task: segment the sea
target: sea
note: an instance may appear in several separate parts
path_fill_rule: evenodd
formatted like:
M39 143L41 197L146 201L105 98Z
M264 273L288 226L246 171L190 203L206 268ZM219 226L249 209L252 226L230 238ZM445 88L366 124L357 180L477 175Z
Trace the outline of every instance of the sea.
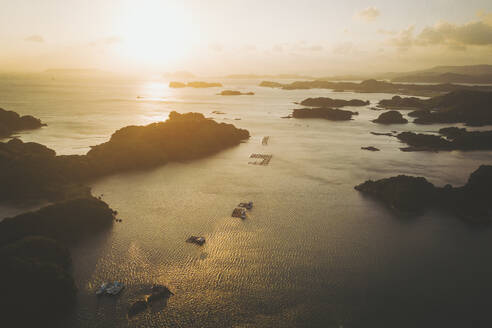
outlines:
M248 141L203 159L186 162L173 162L154 169L111 175L91 183L92 191L116 210L122 222L115 222L112 228L72 247L73 273L78 289L76 307L63 322L62 327L437 327L491 327L492 321L492 225L474 225L435 210L416 215L398 213L354 190L354 186L365 181L403 174L425 177L436 185L464 185L471 172L483 164L492 164L492 151L404 152L399 149L404 146L395 137L373 135L369 132L415 131L433 133L448 125L381 125L371 122L382 112L369 109L394 94L338 92L327 90L284 90L258 87L260 80L211 79L223 83L224 88L170 89L167 81L159 78L129 79L54 78L48 75L0 76L0 107L40 118L48 126L15 135L24 141L41 143L61 154L84 154L93 146L107 141L116 130L129 125L142 125L166 120L171 111L200 113L215 120L249 130L251 137ZM352 121L336 122L321 119L282 119L300 106L294 103L309 97L370 100L369 106L345 109L359 112ZM167 286L175 294L131 319L126 315L130 304L144 297L155 283ZM126 287L117 297L96 297L95 291L104 281L122 281ZM253 201L254 206L244 219L230 217L238 202ZM1 205L0 218L16 215L30 209ZM251 154L273 155L268 165L251 165ZM218 96L225 89L254 92L253 96ZM191 235L204 236L207 242L201 246L184 242ZM378 153L362 150L365 146L378 147ZM261 143L268 136L268 144Z

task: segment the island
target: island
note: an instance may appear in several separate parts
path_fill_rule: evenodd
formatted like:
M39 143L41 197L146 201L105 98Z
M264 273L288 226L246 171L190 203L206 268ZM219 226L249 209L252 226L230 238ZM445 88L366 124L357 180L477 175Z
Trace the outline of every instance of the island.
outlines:
M392 110L381 114L379 116L377 119L373 120L374 123L387 124L403 124L408 123L408 120L404 118L400 112Z
M98 232L111 227L114 219L114 211L105 203L99 199L92 197L86 197L43 207L39 210L22 214L11 218L7 218L0 222L0 261L2 269L0 273L0 288L2 295L0 302L4 322L15 322L17 326L58 326L57 320L73 306L75 301L76 288L71 268L71 258L67 245L81 241Z
M0 138L5 138L10 136L14 133L24 130L31 130L40 128L47 125L36 118L30 115L21 116L17 113L13 111L10 111L0 108Z
M361 147L362 150L372 151L374 152L379 151L381 150L373 146L367 146L365 147Z
M379 106L385 108L389 108L401 110L406 109L417 109L407 114L411 117L415 117L414 123L421 124L444 123L464 123L470 126L482 126L492 124L492 92L488 91L471 90L463 89L436 96L429 99L407 98L396 96L391 99L387 99L379 101Z
M71 257L67 249L52 239L30 236L0 247L0 261L1 265L0 276L0 289L2 293L0 304L2 311L2 323L15 323L15 327L56 327L60 325L60 317L71 309L75 303L76 289L75 283L70 270Z
M442 136L437 135L409 132L405 132L401 133L396 136L399 140L407 144L410 147L401 148L402 151L443 151L460 150L464 151L479 150L492 150L492 131L469 131L464 128L451 127L440 129L439 132Z
M64 244L72 244L90 236L97 232L110 227L114 220L114 216L115 212L103 201L92 196L87 196L57 203L43 207L37 211L24 213L15 217L3 219L0 223L0 245L3 245L14 242L28 236L41 236L53 239Z
M404 175L378 180L377 181L369 180L355 187L356 190L373 197L381 201L393 209L405 212L421 213L425 210L432 207L440 209L454 214L470 222L490 222L490 211L492 208L492 202L490 196L490 186L492 182L492 166L488 165L482 165L475 171L470 176L466 184L460 187L452 187L450 184L443 187L437 187L428 181L423 177L417 177Z
M308 118L321 118L333 121L344 121L351 120L353 115L358 115L358 112L354 112L346 110L327 108L314 108L294 109L292 113L292 117L301 119Z
M283 84L278 82L267 81L263 81L258 85L262 87L277 88L282 88L283 86Z
M231 90L225 90L220 93L217 95L226 96L230 96L247 95L253 95L256 93L252 92L247 92L243 93L239 91Z
M173 81L172 80L169 84L169 88L185 88L187 86L186 83L179 82Z
M205 88L222 87L222 83L215 83L199 81L190 82L186 83L187 84L180 82L172 81L168 84L170 88L183 88L187 87L196 88Z
M334 99L326 97L319 97L317 98L308 98L300 102L300 105L311 107L338 107L351 106L356 107L365 106L369 105L369 101L365 101L357 99L347 100L338 99Z
M441 123L464 123L470 126L483 126L492 124L492 92L488 92L467 90L460 90L426 100L423 110L427 110L421 113L414 113L414 115L418 115L414 122L422 124Z
M233 124L218 123L198 113L180 114L176 112L171 112L167 121L141 126L129 126L116 131L108 142L95 146L85 155L67 155L57 156L54 151L40 144L31 142L25 143L18 139L13 139L5 143L0 143L0 200L15 202L34 200L56 201L89 196L91 191L87 186L88 180L121 171L145 169L165 164L171 161L186 161L211 155L222 150L239 144L249 138L249 131L237 128Z
M378 102L378 107L373 108L376 110L386 109L405 110L410 110L422 108L425 104L425 100L419 98L413 97L405 97L395 96L390 99L384 99Z
M280 88L284 90L324 89L365 93L389 93L405 95L431 97L458 90L483 91L492 91L492 86L470 86L454 84L427 84L429 85L419 84L391 83L384 81L380 81L373 79L369 79L359 83L353 82L335 82L323 80L303 81L297 81L290 83L284 84L276 82L264 81L259 84L263 87Z

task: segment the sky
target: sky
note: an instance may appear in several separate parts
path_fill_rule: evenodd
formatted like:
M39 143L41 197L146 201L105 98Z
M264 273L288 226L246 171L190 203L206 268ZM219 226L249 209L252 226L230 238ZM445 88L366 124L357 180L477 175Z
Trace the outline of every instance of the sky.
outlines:
M117 72L168 72L184 70L203 75L242 73L269 74L289 73L308 74L318 76L413 70L438 65L492 64L492 0L415 0L411 1L381 0L370 1L352 0L294 0L243 0L138 0L0 0L0 72L39 71L52 68L91 68Z

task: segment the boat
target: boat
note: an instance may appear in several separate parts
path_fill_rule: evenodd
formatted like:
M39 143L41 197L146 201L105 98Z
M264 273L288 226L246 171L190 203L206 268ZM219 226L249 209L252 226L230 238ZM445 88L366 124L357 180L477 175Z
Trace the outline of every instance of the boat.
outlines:
M205 243L205 238L203 237L194 236L190 236L185 242L194 243L201 246Z
M124 284L120 282L116 281L110 287L106 289L106 294L114 296L115 295L119 294L124 287Z
M104 282L95 292L97 296L105 295L111 295L113 296L119 294L121 291L125 286L123 283L116 281L112 283L110 282Z
M110 284L106 282L102 284L101 285L96 291L96 295L101 295L105 293L108 287L110 287Z
M239 207L245 208L249 210L251 210L253 206L253 202L252 201L245 203L243 202L239 203L238 206Z
M245 219L246 217L246 209L242 207L238 207L234 209L232 213L232 217L236 217L238 218Z

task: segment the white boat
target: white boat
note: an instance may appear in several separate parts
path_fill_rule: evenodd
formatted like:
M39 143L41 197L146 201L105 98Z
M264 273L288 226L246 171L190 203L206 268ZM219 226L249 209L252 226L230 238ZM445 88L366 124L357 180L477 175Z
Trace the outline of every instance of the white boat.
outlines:
M106 292L107 288L110 287L110 284L106 282L102 284L101 285L96 291L96 295L101 295Z
M109 295L115 295L119 294L124 287L124 284L117 281L115 281L112 286L106 289L106 293Z

